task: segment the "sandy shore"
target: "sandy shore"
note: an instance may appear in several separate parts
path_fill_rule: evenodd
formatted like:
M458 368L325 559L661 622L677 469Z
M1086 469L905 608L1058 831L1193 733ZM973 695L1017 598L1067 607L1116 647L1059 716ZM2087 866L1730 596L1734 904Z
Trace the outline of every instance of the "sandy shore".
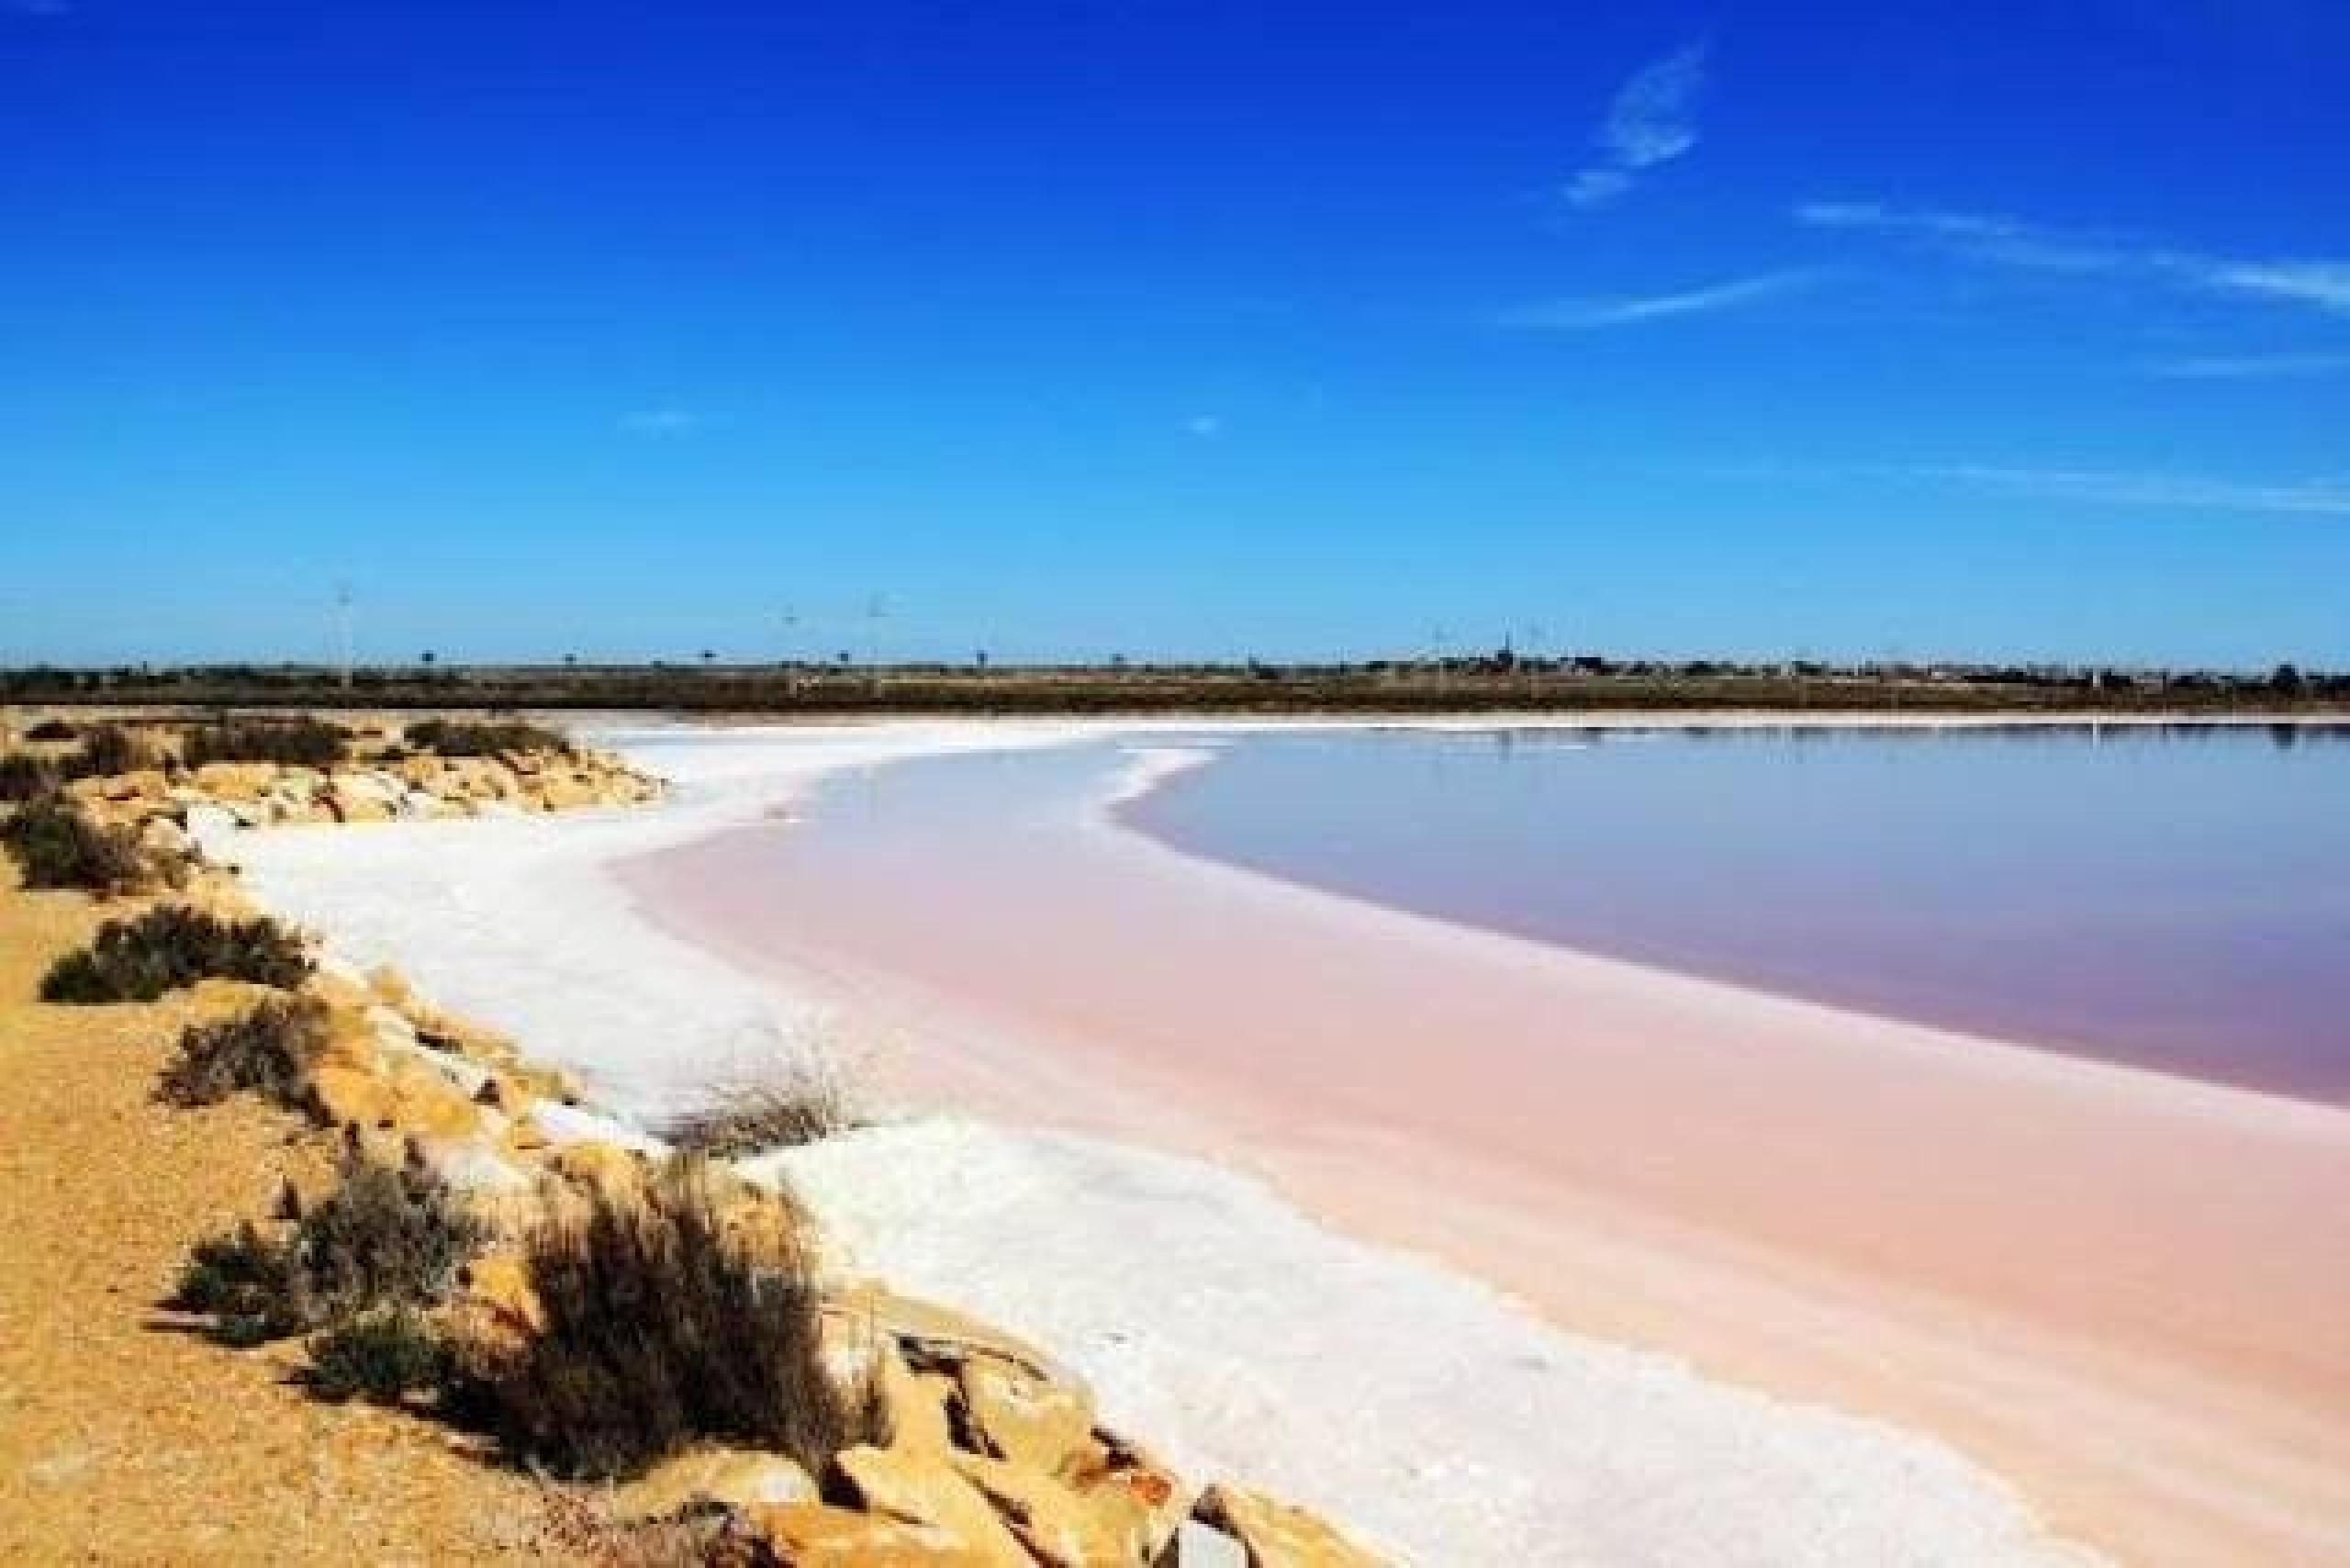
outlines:
M688 778L685 805L631 823L469 825L464 851L441 830L391 829L326 854L294 834L250 843L263 892L326 925L356 958L397 957L453 1004L503 1021L649 1105L687 1092L716 1059L825 1024L837 1041L890 1043L901 1081L923 1097L1227 1159L1361 1235L1425 1250L1509 1288L1579 1334L1671 1351L1736 1382L1928 1429L2020 1483L2053 1524L2132 1558L2165 1562L2333 1561L2350 1551L2350 1116L1842 1014L1412 919L1185 858L1086 815L1008 836L811 835L789 879L738 874L774 830L744 824L819 770L946 746L1053 744L1066 727L930 727L647 745L644 760ZM2026 1561L2052 1551L1995 1483L1930 1443L1694 1379L1651 1359L1544 1330L1503 1304L1389 1256L1375 1259L1379 1308L1335 1326L1352 1377L1411 1390L1313 1387L1329 1370L1268 1361L1291 1389L1275 1414L1192 1396L1234 1375L1203 1363L1226 1324L1156 1272L1144 1193L1180 1192L1190 1260L1242 1256L1282 1279L1247 1316L1254 1325L1364 1289L1358 1253L1248 1185L1091 1143L917 1127L814 1153L801 1175L891 1267L961 1275L972 1305L1066 1340L1113 1395L1155 1407L1146 1420L1418 1550L1482 1540L1495 1554L1582 1519L1614 1521L1536 1555L1552 1561ZM1017 1266L973 1274L1040 1224L1079 1242L1112 1283L1075 1308L1024 1295ZM1445 1437L1459 1473L1410 1482L1407 1429L1364 1452L1364 1406ZM1480 1381L1433 1394L1430 1374L1398 1331L1489 1350ZM1025 1207L954 1184L958 1161L1005 1184L1004 1161L1033 1175ZM649 932L602 868L632 857L626 879L666 929ZM1668 1423L1626 1392L1676 1378L1677 1418ZM1651 1424L1611 1447L1604 1432L1629 1414Z

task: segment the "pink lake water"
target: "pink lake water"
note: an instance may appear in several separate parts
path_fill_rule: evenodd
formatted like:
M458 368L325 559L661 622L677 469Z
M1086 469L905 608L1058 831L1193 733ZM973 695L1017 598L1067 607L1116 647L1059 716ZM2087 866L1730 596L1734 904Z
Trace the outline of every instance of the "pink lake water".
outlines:
M1416 913L1802 998L2208 1080L2350 1104L2350 727L2084 726L1930 730L1349 732L1246 736L1120 812L1126 823L1193 854Z
M782 821L744 825L622 865L621 878L661 925L834 1011L834 1040L911 1096L1236 1161L1334 1224L1463 1267L1583 1333L1685 1355L1710 1373L1932 1430L2024 1482L2053 1523L2148 1562L2336 1561L2350 1534L2344 1467L2346 1120L2342 1070L2345 748L2340 734L2212 730L1905 733L1218 733L1209 729L878 765L826 778ZM1097 817L1146 750L1203 748L1211 760L1116 808L1142 837ZM2211 1090L2194 1076L2285 1090L2300 1100ZM2109 1071L2064 1052L2162 1067L2165 1074Z

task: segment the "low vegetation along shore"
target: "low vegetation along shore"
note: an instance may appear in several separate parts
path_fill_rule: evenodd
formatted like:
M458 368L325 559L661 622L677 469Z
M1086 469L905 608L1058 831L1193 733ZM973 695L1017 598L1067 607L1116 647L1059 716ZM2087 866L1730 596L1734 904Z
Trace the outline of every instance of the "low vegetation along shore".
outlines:
M314 720L125 725L44 720L0 734L0 1060L14 1085L0 1121L0 1191L16 1244L0 1305L0 1559L464 1561L520 1557L614 1563L1342 1565L1373 1561L1328 1522L1236 1484L1176 1474L1136 1436L1103 1428L1086 1388L1041 1348L855 1272L786 1189L738 1176L732 1158L825 1135L843 1115L831 1092L773 1088L654 1137L597 1112L569 1079L419 998L392 972L344 973L258 908L199 846L233 826L625 806L655 798L658 783L528 724L434 721L364 728Z
M1455 715L1466 712L1682 711L2196 714L2207 716L2350 714L2350 672L2305 669L2288 663L2257 671L1891 661L1860 664L1536 656L1505 647L1489 654L1328 663L1108 664L1010 666L978 657L971 663L727 662L707 653L698 661L645 664L458 665L434 660L336 670L304 665L0 670L0 702L279 709L506 709L665 711L779 716L1264 714Z

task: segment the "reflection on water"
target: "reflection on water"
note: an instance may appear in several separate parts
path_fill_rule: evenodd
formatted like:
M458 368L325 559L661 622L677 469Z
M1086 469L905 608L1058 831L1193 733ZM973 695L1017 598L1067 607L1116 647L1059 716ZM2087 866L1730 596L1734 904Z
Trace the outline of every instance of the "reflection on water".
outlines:
M1127 821L1179 847L1290 879L1451 920L1836 1003L2203 1077L2350 1104L2350 726L2103 725L1890 730L1695 728L1434 734L1398 732L1248 736L1123 812Z

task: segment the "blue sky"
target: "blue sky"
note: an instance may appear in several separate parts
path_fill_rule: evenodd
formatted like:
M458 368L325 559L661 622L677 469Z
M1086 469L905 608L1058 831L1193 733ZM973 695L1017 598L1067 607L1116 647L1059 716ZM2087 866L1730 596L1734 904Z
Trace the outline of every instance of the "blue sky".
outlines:
M340 583L351 585L363 657L916 655L1348 655L1517 644L1628 654L2002 656L2350 666L2350 8L2331 0L2040 0L2040 4L1547 6L691 4L0 3L0 661L321 655Z

